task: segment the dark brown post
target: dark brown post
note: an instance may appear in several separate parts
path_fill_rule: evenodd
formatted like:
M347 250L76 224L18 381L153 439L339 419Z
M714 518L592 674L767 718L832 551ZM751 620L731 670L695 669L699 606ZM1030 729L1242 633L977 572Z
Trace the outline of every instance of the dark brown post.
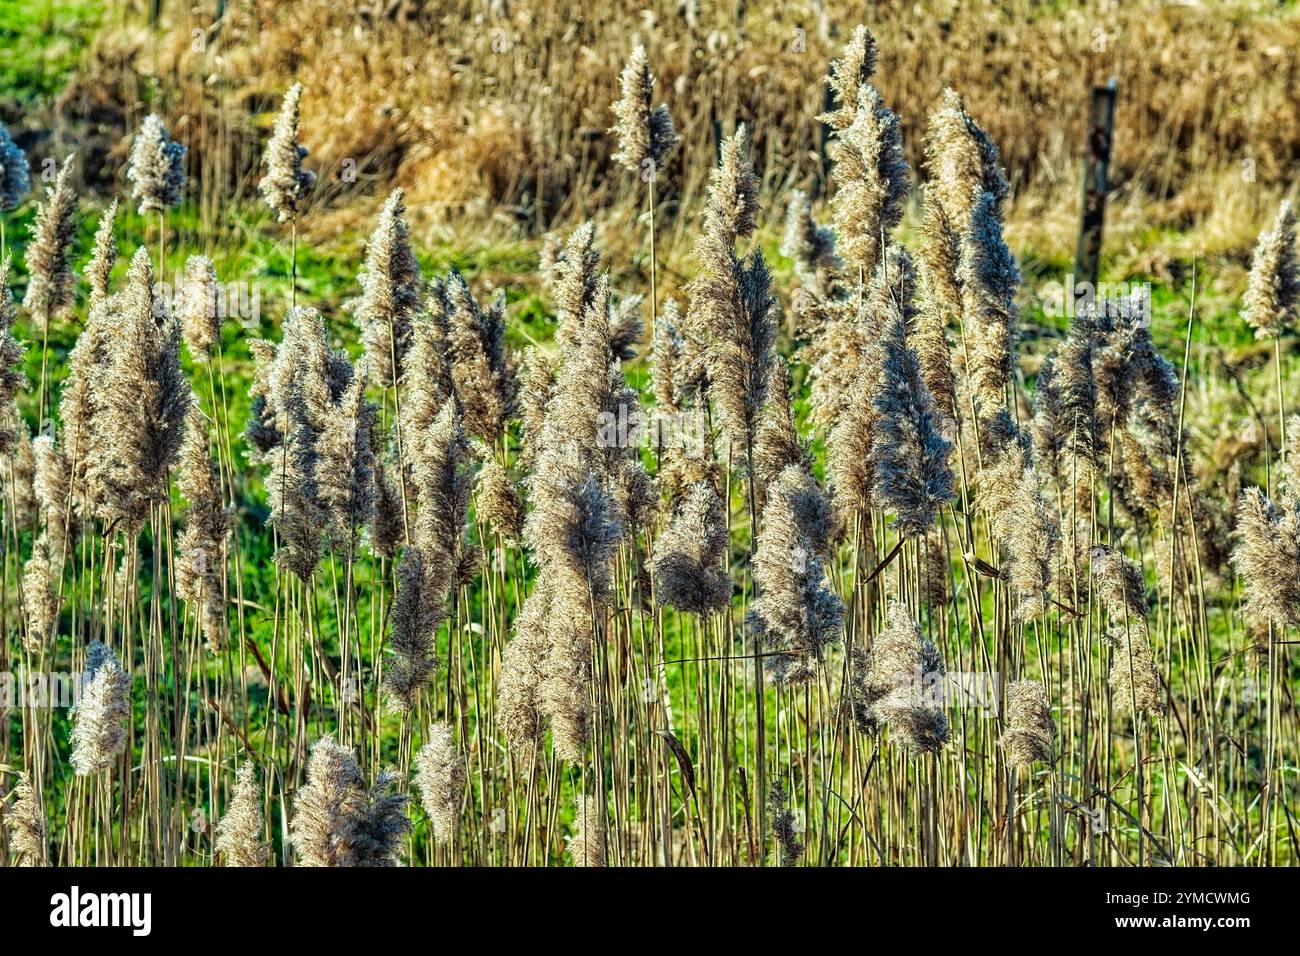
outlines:
M1108 170L1111 153L1114 113L1117 94L1117 80L1111 79L1107 85L1093 88L1088 125L1082 215L1076 258L1075 279L1077 283L1088 282L1095 288L1098 281L1102 241L1104 211L1108 188Z

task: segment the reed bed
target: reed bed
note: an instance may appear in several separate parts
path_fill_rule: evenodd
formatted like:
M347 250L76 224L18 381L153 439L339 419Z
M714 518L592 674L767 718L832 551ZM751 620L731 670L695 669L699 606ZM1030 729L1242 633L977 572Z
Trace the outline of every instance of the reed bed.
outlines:
M75 154L35 197L23 151L0 134L0 219L26 201L40 203L30 235L5 234L0 301L4 564L0 622L0 861L12 865L380 866L1281 865L1300 860L1294 814L1299 736L1294 630L1300 623L1300 420L1289 419L1282 347L1300 300L1294 217L1285 205L1259 240L1240 312L1276 370L1262 397L1265 467L1238 473L1232 495L1194 441L1187 401L1199 286L1179 308L1182 354L1160 354L1143 290L1083 305L1036 369L1025 362L1020 268L1003 235L1011 176L994 137L953 89L927 114L898 115L876 87L881 45L858 26L825 69L829 180L818 198L763 182L752 155L772 134L737 122L712 150L663 103L652 50L629 43L602 135L643 212L601 208L647 260L644 287L615 286L595 222L578 217L542 253L547 334L520 347L510 300L451 271L425 274L403 189L393 189L373 220L343 322L299 288L299 229L322 191L308 136L327 109L311 86L286 86L257 177L286 261L263 340L232 315L221 270L174 221L188 196L204 207L236 187L206 160L188 181L184 138L151 114L135 133L122 195L83 247ZM672 214L693 231L692 275L660 282L657 221L684 194L695 206ZM796 293L775 284L759 226L783 215ZM904 242L898 227L910 210L923 226Z

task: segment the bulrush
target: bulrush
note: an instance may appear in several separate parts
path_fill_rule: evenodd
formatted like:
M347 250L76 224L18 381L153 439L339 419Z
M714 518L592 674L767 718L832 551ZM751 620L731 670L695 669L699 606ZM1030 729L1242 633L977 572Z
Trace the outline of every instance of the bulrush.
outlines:
M154 294L152 270L147 252L141 247L132 259L117 333L107 341L107 362L99 395L101 407L92 438L92 479L102 490L101 513L110 526L120 523L128 533L148 518L151 507L164 501L168 493L168 476L179 455L191 401L190 389L179 362L179 328Z
M372 787L368 787L353 752L326 736L313 745L307 767L307 780L295 794L289 831L299 865L317 867L391 867L399 865L403 838L412 828L405 811L407 796L392 791L398 779L394 773L381 772Z
M922 377L919 359L906 341L907 320L905 308L893 300L883 318L885 324L881 358L882 383L874 399L875 411L872 440L876 486L874 496L879 506L895 514L895 529L904 536L922 535L930 527L940 507L954 496L953 476L948 464L953 444L939 432L940 419L931 394ZM900 253L899 274L907 273L906 253ZM910 290L911 283L903 281L903 290Z
M414 781L421 794L421 802L430 820L435 840L446 847L452 845L458 828L461 802L465 784L465 768L463 759L458 751L452 726L446 722L433 725L429 729L426 742L416 756Z
M463 277L454 269L446 284L446 293L450 306L449 351L450 369L456 392L462 406L466 430L492 446L502 439L509 419L513 417L517 385L514 358L506 349L504 337L506 323L504 292L498 292L487 309L480 308Z
M52 645L57 633L59 606L57 588L60 575L57 569L60 556L53 553L47 533L42 533L33 544L31 556L24 566L22 582L23 607L26 614L27 628L24 645L32 653L39 653Z
M1256 337L1262 339L1276 339L1295 318L1300 301L1300 264L1297 260L1296 237L1296 221L1291 203L1288 199L1281 204L1271 227L1260 234L1254 253L1244 298L1244 317L1254 329Z
M79 699L72 711L71 741L72 745L71 763L77 775L96 774L108 769L126 745L127 723L130 716L130 679L110 649L102 642L94 641L86 649L86 668L81 678Z
M14 790L16 801L4 817L9 836L9 848L11 857L19 867L45 867L49 865L46 820L40 797L26 774L20 774Z
M573 835L569 838L568 848L575 867L606 867L606 810L602 800L595 796L587 795L579 801Z
M252 762L246 761L237 769L236 780L226 812L217 824L214 848L226 867L246 867L255 868L264 866L268 856L268 848L262 840L263 825L262 801L255 768Z
M355 308L355 318L360 327L369 367L377 385L391 387L401 379L410 342L411 325L420 307L420 271L411 246L409 227L406 221L403 190L395 189L382 206L377 226L367 242L364 270L358 276L363 293Z
M24 307L34 316L40 317L43 322L57 317L73 305L74 277L69 260L75 229L76 196L71 181L75 154L70 154L63 163L52 188L47 187L45 201L39 205L25 257L28 274L28 283L23 302Z
M887 612L886 627L874 638L861 688L867 719L872 726L887 726L894 741L907 751L917 753L935 753L948 742L950 734L949 722L943 708L931 699L931 687L942 688L944 679L943 662L935 645L923 637L904 604L891 600Z
M209 650L216 651L225 645L225 574L226 548L232 525L232 515L222 499L208 450L208 428L196 402L189 413L186 438L181 454L177 484L188 505L185 515L185 527L177 541L176 578L177 593L198 608L202 631Z
M204 256L192 256L186 262L177 311L184 339L193 359L199 361L209 359L220 337L221 303L215 267L211 259Z
M798 465L788 466L769 489L767 505L763 512L752 574L760 592L753 602L747 618L767 652L766 664L778 684L802 684L818 675L827 645L838 639L844 611L843 604L830 587L824 575L821 555L826 551L831 522L829 506L813 478Z
M612 158L634 173L653 176L655 171L661 168L679 139L666 105L652 105L656 79L650 69L645 48L639 43L633 50L621 74L621 97L612 107L618 122L609 130L618 137L619 149Z
M22 198L30 190L30 173L29 166L25 153L18 147L4 123L0 122L0 212L10 211L17 207Z
M801 292L818 300L827 298L835 291L836 281L843 262L835 252L836 238L834 229L818 224L813 217L811 203L803 190L794 190L786 208L786 223L780 253L793 261Z
M702 274L690 283L691 301L688 316L689 332L702 342L709 377L708 392L720 411L724 428L738 447L750 449L759 412L765 403L776 332L772 316L775 304L770 289L770 277L760 249L741 261L736 255L735 242L752 234L756 226L758 181L749 162L747 130L742 126L721 146L721 158L709 187L702 234L695 248Z
M1288 488L1288 497L1276 506L1259 487L1249 487L1242 492L1237 507L1237 543L1231 558L1245 585L1246 608L1250 613L1281 626L1300 626L1300 516L1294 490Z
M1054 745L1056 729L1051 717L1051 707L1044 687L1036 681L1024 680L1008 684L1005 693L1005 731L1000 739L1011 767L1028 766L1036 761L1052 765L1055 761Z
M656 540L650 568L653 578L656 602L684 612L706 614L722 610L731 604L732 585L725 565L728 537L722 500L709 482L696 483L679 505L661 536Z
M22 369L24 350L12 331L17 318L17 310L9 288L11 265L10 259L7 255L0 267L0 456L8 456L14 451L17 441L16 429L9 423L18 417L14 398L27 384L27 378Z
M300 116L300 103L303 90L302 84L296 83L286 92L263 158L266 173L259 184L259 191L280 222L295 221L303 211L316 184L316 173L303 168L302 163L309 151L298 143L298 131Z
M831 203L837 236L837 251L848 266L855 269L864 284L873 276L884 252L884 245L900 221L909 189L910 171L903 152L899 120L893 112L884 106L878 91L868 83L858 90L853 122L837 132L830 148L836 191Z
M159 116L150 113L145 119L133 142L126 179L132 184L132 197L139 201L138 211L143 214L153 211L161 212L179 204L185 181L184 163L185 147L171 140Z

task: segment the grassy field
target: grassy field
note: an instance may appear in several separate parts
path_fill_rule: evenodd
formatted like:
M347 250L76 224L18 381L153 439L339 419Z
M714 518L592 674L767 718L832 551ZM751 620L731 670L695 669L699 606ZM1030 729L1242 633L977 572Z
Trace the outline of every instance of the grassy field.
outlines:
M1294 453L1300 430L1294 302L1286 268L1255 249L1289 195L1300 128L1277 74L1295 58L1295 7L1238 3L1221 19L1158 4L1101 16L1080 5L928 5L909 31L888 3L871 29L880 64L853 73L896 117L851 82L821 93L833 59L856 63L850 5L734 12L717 4L595 14L576 25L540 5L475 24L472 4L394 4L390 18L336 4L163 6L155 26L141 3L0 3L0 116L31 164L32 191L3 216L21 372L5 469L0 724L0 863L66 865L1287 865L1296 864L1300 583ZM1128 299L1080 317L1052 305L1073 267L1087 83L1119 76L1115 174L1100 279ZM646 74L620 70L642 42L680 139L608 107ZM282 128L315 178L294 205L294 160L280 158L282 221L257 191ZM175 167L134 154L152 112L188 153ZM1276 289L1277 334L1258 336L1245 314L1250 281ZM26 680L84 674L79 705L33 700ZM62 310L32 297L65 257L76 275ZM794 189L814 193L813 222L789 222ZM614 153L652 156L654 191ZM300 119L280 110L293 82L304 82ZM210 299L195 257L208 256L222 298ZM122 203L98 253L95 233L112 198ZM963 94L966 113L938 108L946 85ZM74 196L59 226L46 187ZM1135 53L1161 41L1179 66ZM57 188L52 174L74 148L74 172Z

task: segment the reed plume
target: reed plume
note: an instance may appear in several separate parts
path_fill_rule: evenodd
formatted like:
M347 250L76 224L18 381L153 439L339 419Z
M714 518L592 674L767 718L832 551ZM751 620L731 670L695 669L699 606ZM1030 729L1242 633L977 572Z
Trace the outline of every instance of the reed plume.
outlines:
M372 787L368 787L353 752L326 735L313 745L307 767L307 779L295 795L289 833L299 864L314 867L391 867L399 865L403 838L412 828L405 811L407 795L391 792L398 780L395 774L381 771Z
M70 154L64 161L52 187L47 187L45 201L39 204L25 258L28 274L28 283L23 302L24 307L44 322L57 318L73 306L74 277L69 260L75 229L76 195L71 182L75 154Z
M508 544L515 545L521 540L525 512L524 505L514 483L503 465L490 453L484 453L483 464L477 475L476 512L480 520L484 522Z
M215 652L225 645L225 572L226 549L233 522L230 509L225 506L208 451L208 432L204 418L196 403L192 407L187 421L186 439L181 452L177 484L188 505L185 517L185 527L177 542L176 577L177 594L200 609L200 623L209 650Z
M431 822L434 837L438 843L447 846L452 845L459 825L460 806L465 785L465 770L463 758L458 752L452 726L446 722L433 725L429 729L426 742L416 756L414 782L420 791L422 804Z
M161 212L180 203L181 195L185 182L184 159L186 151L184 146L170 139L160 117L155 114L148 114L133 142L126 178L132 185L132 197L139 201L138 212L143 215L151 211Z
M805 848L799 837L794 813L788 806L790 798L783 781L775 778L772 782L768 797L768 811L771 817L771 828L778 847L781 867L795 867L803 854Z
M59 559L52 552L48 535L43 532L33 544L31 556L24 566L22 585L23 606L26 613L27 628L24 642L27 649L35 654L52 645L56 637L59 611L58 580L61 575L57 568Z
M548 587L543 579L530 592L514 622L514 634L504 651L497 683L497 704L496 719L513 753L521 757L531 758L538 753L543 726L541 690L545 677L548 646L547 627L551 603Z
M1096 546L1091 553L1093 573L1102 602L1112 622L1104 637L1113 650L1109 675L1113 706L1118 714L1131 714L1141 710L1163 715L1165 702L1149 638L1147 615L1149 603L1140 565L1107 546Z
M298 132L303 84L296 83L286 92L263 158L266 173L259 184L259 191L280 222L294 221L303 212L316 183L316 174L302 167L302 162L308 155L308 150L298 143Z
M144 248L137 251L129 269L118 334L109 341L102 388L98 393L103 403L93 433L92 479L102 490L101 513L110 526L121 523L126 531L136 528L148 517L150 508L167 500L168 474L177 461L184 437L186 417L191 406L191 392L179 361L179 329L162 302L154 297L152 266Z
M504 337L506 323L504 292L498 292L487 309L480 308L463 277L454 269L445 287L450 306L449 361L456 394L461 403L467 432L489 444L498 443L504 434L508 420L513 417L517 385L514 357L506 349Z
M108 299L111 273L117 260L118 252L114 236L115 220L118 208L118 200L114 199L103 212L97 226L94 239L92 257L84 271L90 287L90 305L92 311Z
M949 88L943 91L940 109L931 115L925 143L925 165L930 178L930 186L949 228L962 238L974 227L977 210L985 194L989 195L990 214L1000 219L1009 188L1005 171L1001 167L998 149L987 134L968 113L959 94Z
M801 292L816 299L824 299L837 292L837 280L844 262L836 253L836 236L833 229L819 224L813 217L811 203L806 193L801 190L794 190L786 208L786 223L780 254L792 260Z
M1010 767L1028 766L1038 761L1050 765L1055 762L1055 726L1052 720L1050 703L1045 688L1037 681L1023 680L1008 684L1005 693L1006 706L1005 731L1000 739Z
M835 131L843 131L853 124L857 113L859 92L862 86L869 82L875 71L877 60L877 45L875 39L866 26L857 25L849 42L843 49L839 59L832 61L827 84L837 107L819 118Z
M768 501L762 515L757 548L753 560L753 575L760 595L753 600L747 619L768 651L767 666L778 684L803 684L817 676L828 645L838 639L845 607L825 579L821 556L826 550L831 528L830 507L812 477L798 465L787 466L769 490Z
M1252 614L1281 626L1300 625L1300 520L1294 496L1278 505L1269 500L1262 489L1252 486L1241 493L1237 510L1237 544L1232 553L1232 561L1245 586L1246 608Z
M556 340L562 351L571 348L576 344L583 319L594 301L599 277L599 253L594 246L594 226L589 219L573 231L554 267L555 277L553 285L556 308Z
M970 225L962 240L958 274L962 289L964 328L969 354L967 373L975 411L983 423L1005 407L1007 391L1011 382L1018 318L1015 296L1020 279L1018 266L1003 239L996 195L987 191L982 194L970 213Z
M331 408L318 440L317 493L328 522L325 532L327 542L350 556L354 551L358 532L371 518L375 505L375 453L371 444L379 410L365 395L366 374L363 369L353 369L348 365L339 367L347 380L347 386Z
M573 836L569 840L568 848L575 867L606 867L606 811L602 800L595 796L587 795L579 801Z
M385 201L376 226L367 243L364 269L358 277L363 292L355 310L355 319L360 328L369 369L377 385L388 388L402 379L409 347L412 322L420 307L420 270L411 246L409 227L405 218L404 192L396 188Z
M214 851L220 855L225 866L258 868L265 865L270 850L262 840L264 826L261 797L255 767L251 761L246 761L237 769L236 780L226 812L217 824Z
M18 439L15 428L9 422L18 416L14 398L27 384L27 379L22 367L24 348L12 333L17 317L17 310L9 288L11 265L10 257L6 256L0 267L0 456L7 456L13 453Z
M7 127L0 121L0 212L10 211L17 207L23 197L30 189L30 172L27 157L20 147L15 143Z
M77 775L97 774L110 768L118 754L122 753L127 741L127 722L130 717L130 701L131 681L110 649L100 641L92 641L86 649L86 668L81 677L78 700L71 712L72 720L71 737L72 751L70 761Z
M212 261L205 256L192 256L186 262L177 311L183 337L192 357L197 361L209 359L220 337L221 311L221 301L215 267Z
M791 464L811 470L811 458L797 432L792 405L790 369L784 358L776 356L773 360L766 404L760 415L755 432L753 452L757 499L760 509L765 504L767 487Z
M429 568L429 562L419 547L411 546L404 551L397 572L396 594L391 614L391 633L389 643L393 656L384 670L383 683L390 707L394 712L405 715L411 711L421 690L425 688L439 664L436 642L437 630L446 613L444 603L445 593L438 593Z
M619 148L611 158L638 175L651 176L662 167L679 140L666 104L652 105L656 79L649 66L647 54L643 45L637 44L620 76L621 97L612 107L618 122L609 130L618 138Z
M11 858L18 867L49 867L46 818L39 794L33 787L28 774L20 774L14 790L16 798L12 809L4 815L9 837L9 849Z
M887 727L894 741L906 751L914 753L936 753L948 742L950 735L949 721L941 706L932 700L932 688L941 688L945 679L944 665L935 645L923 637L904 604L892 599L888 605L886 626L876 637L871 647L861 690L867 718L872 727Z
M650 568L653 578L656 602L685 612L703 615L719 611L730 605L732 585L725 566L725 558L729 541L722 501L710 483L696 483L679 505L662 534L655 542Z
M1262 339L1275 339L1295 319L1300 301L1300 263L1297 259L1296 240L1296 222L1291 203L1288 199L1281 204L1271 228L1261 233L1255 248L1244 297L1244 318L1254 328L1256 337Z

